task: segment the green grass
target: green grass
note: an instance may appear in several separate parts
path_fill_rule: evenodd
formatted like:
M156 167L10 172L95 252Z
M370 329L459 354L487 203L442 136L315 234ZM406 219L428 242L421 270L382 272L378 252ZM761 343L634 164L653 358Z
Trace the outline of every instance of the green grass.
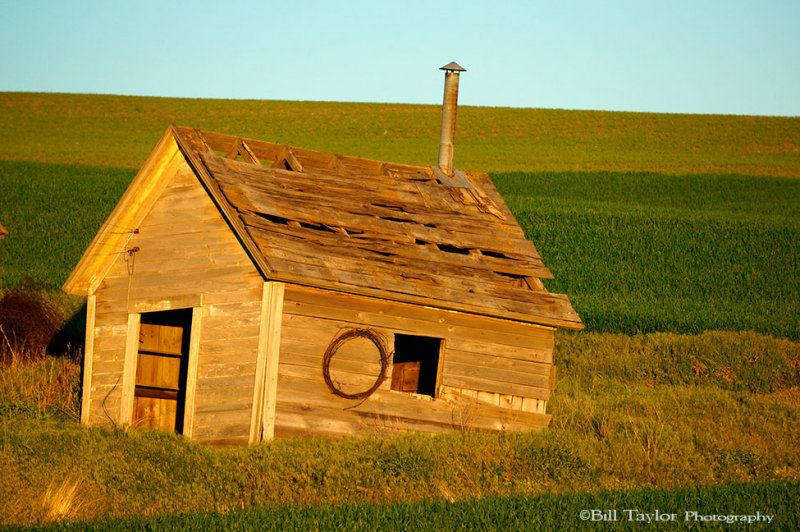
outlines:
M0 523L32 523L61 516L74 518L167 515L179 513L286 507L303 516L304 506L409 503L426 500L460 501L465 499L620 490L646 486L665 488L750 482L800 480L800 427L796 422L800 399L800 343L751 333L708 332L701 335L656 334L634 335L579 333L558 335L555 355L560 380L550 402L551 428L541 433L493 433L411 434L390 438L351 438L338 441L310 438L278 440L248 448L214 449L159 431L77 427L67 409L52 406L74 404L78 372L47 361L0 372L0 499ZM58 493L72 486L79 487L70 497Z
M534 242L556 279L545 282L550 290L568 294L589 330L630 333L659 331L698 332L711 329L755 331L800 339L800 215L795 206L800 202L800 181L794 179L732 175L700 175L678 176L602 172L587 173L495 174L493 179L528 236ZM0 288L16 286L29 276L48 290L57 292L135 173L124 169L8 161L0 161L0 184L7 200L0 206L0 219L11 232L0 248ZM73 312L80 302L69 300Z
M0 158L70 164L138 168L171 122L183 125L337 153L412 164L431 165L437 161L441 106L388 104L159 98L74 94L0 93ZM590 171L648 171L672 174L695 173L728 173L800 176L800 117L774 117L664 114L478 107L460 106L458 116L455 165L462 169L491 172Z
M800 342L748 332L708 331L697 335L659 333L630 335L583 332L558 333L554 360L560 370L568 371L559 381L556 397L562 397L566 394L583 393L606 382L615 385L627 382L653 387L660 386L712 386L726 391L747 392L766 394L789 390L800 384Z
M356 527L374 529L398 522L411 529L468 527L542 530L580 527L577 512L585 507L733 513L775 511L778 528L798 528L796 506L800 476L800 359L800 259L798 209L800 181L775 176L800 177L800 118L683 115L463 107L459 111L456 166L488 171L555 277L547 288L570 295L589 332L557 335L555 357L559 378L547 410L554 416L549 430L534 434L489 434L409 435L388 439L285 439L245 449L212 449L161 432L79 427L75 423L80 368L72 361L48 359L0 370L0 523L33 524L64 518L125 518L95 523L101 528L265 528L279 524L302 529ZM335 152L415 164L431 164L437 159L439 106L172 99L81 95L0 93L0 220L11 233L0 245L0 291L31 277L73 312L82 302L55 295L142 162L170 122ZM80 337L80 311L71 322Z
M492 178L527 235L534 242L556 279L544 282L551 291L568 294L589 330L619 332L734 330L754 330L779 336L800 337L800 216L800 182L791 179L732 175L727 176L707 175L676 176L603 172L585 173L496 174Z
M135 174L133 170L14 161L0 161L0 188L3 192L3 200L0 204L0 220L10 233L0 244L0 289L20 285L28 276L46 289L60 291L61 286Z
M526 530L537 531L586 529L641 530L643 526L658 526L646 522L647 514L668 526L689 530L725 529L745 523L748 528L790 530L800 528L800 521L795 504L800 494L800 482L776 481L710 486L654 489L650 488L619 491L596 491L572 494L552 494L487 497L450 502L441 500L399 503L385 505L368 503L304 507L282 506L226 512L197 513L62 523L22 530L321 530ZM600 513L583 514L588 520L581 520L582 512L593 510ZM604 515L617 521L599 521Z
M458 166L489 171L505 199L555 275L548 289L568 294L590 330L624 332L730 330L751 330L793 338L800 338L800 227L796 206L800 199L800 183L767 175L800 176L800 118L658 114L464 107L459 114ZM134 174L138 168L170 121L336 152L421 164L435 161L439 111L437 106L300 102L208 100L57 94L0 93L0 160L0 183L5 199L0 205L0 219L12 233L0 247L0 289L15 286L30 276L46 289L57 291ZM65 304L73 313L81 303L68 299ZM22 159L72 164L31 163Z

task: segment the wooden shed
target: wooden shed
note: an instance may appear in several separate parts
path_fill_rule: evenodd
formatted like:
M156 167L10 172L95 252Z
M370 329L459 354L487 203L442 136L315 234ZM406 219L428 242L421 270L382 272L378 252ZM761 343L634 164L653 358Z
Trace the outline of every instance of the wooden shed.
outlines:
M553 345L555 328L579 329L583 326L566 296L547 292L539 279L552 277L486 174L398 164L332 154L172 125L161 139L64 285L65 292L88 296L81 422L166 428L203 442L247 444L282 435L314 434L334 436L391 431L530 430L548 425L547 401L554 384Z

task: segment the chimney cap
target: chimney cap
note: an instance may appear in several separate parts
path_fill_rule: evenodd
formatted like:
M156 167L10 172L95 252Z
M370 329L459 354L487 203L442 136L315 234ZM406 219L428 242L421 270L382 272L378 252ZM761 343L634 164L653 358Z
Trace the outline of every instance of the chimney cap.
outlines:
M440 70L462 72L466 71L466 70L455 62L450 62L450 63L440 68Z

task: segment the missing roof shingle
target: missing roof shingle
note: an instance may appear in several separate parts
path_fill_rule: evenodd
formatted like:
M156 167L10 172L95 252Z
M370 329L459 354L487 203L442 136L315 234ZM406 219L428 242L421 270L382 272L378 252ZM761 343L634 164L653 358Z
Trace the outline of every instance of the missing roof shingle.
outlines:
M524 275L509 273L495 270L493 273L507 278L522 281L527 277Z
M517 258L511 257L500 252L488 250L481 250L481 252L484 256L501 259L514 260L518 260Z
M297 227L330 233L340 233L340 231L333 227L317 223L293 220L283 217L266 213L254 213L264 219L276 224L285 225L292 227Z
M361 249L364 251L385 257L393 257L397 256L397 254L392 252L382 251L370 248L365 248L363 247L359 249Z
M290 220L286 218L261 212L253 212L258 216L264 219L274 223L284 225L288 225Z
M469 248L459 248L459 247L447 244L436 244L437 248L444 252L451 253L466 255L470 254Z
M339 233L336 230L326 225L307 222L299 222L300 226L304 228L319 231L330 233Z

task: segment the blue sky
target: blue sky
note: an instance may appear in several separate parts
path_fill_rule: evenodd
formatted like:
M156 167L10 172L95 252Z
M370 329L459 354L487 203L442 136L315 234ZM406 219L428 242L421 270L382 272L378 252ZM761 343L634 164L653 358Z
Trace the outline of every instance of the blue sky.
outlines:
M442 65L455 60L468 70L461 78L460 105L800 116L800 0L574 1L363 1L162 1L0 0L0 91L40 91L194 97L419 103L440 104L442 91Z

